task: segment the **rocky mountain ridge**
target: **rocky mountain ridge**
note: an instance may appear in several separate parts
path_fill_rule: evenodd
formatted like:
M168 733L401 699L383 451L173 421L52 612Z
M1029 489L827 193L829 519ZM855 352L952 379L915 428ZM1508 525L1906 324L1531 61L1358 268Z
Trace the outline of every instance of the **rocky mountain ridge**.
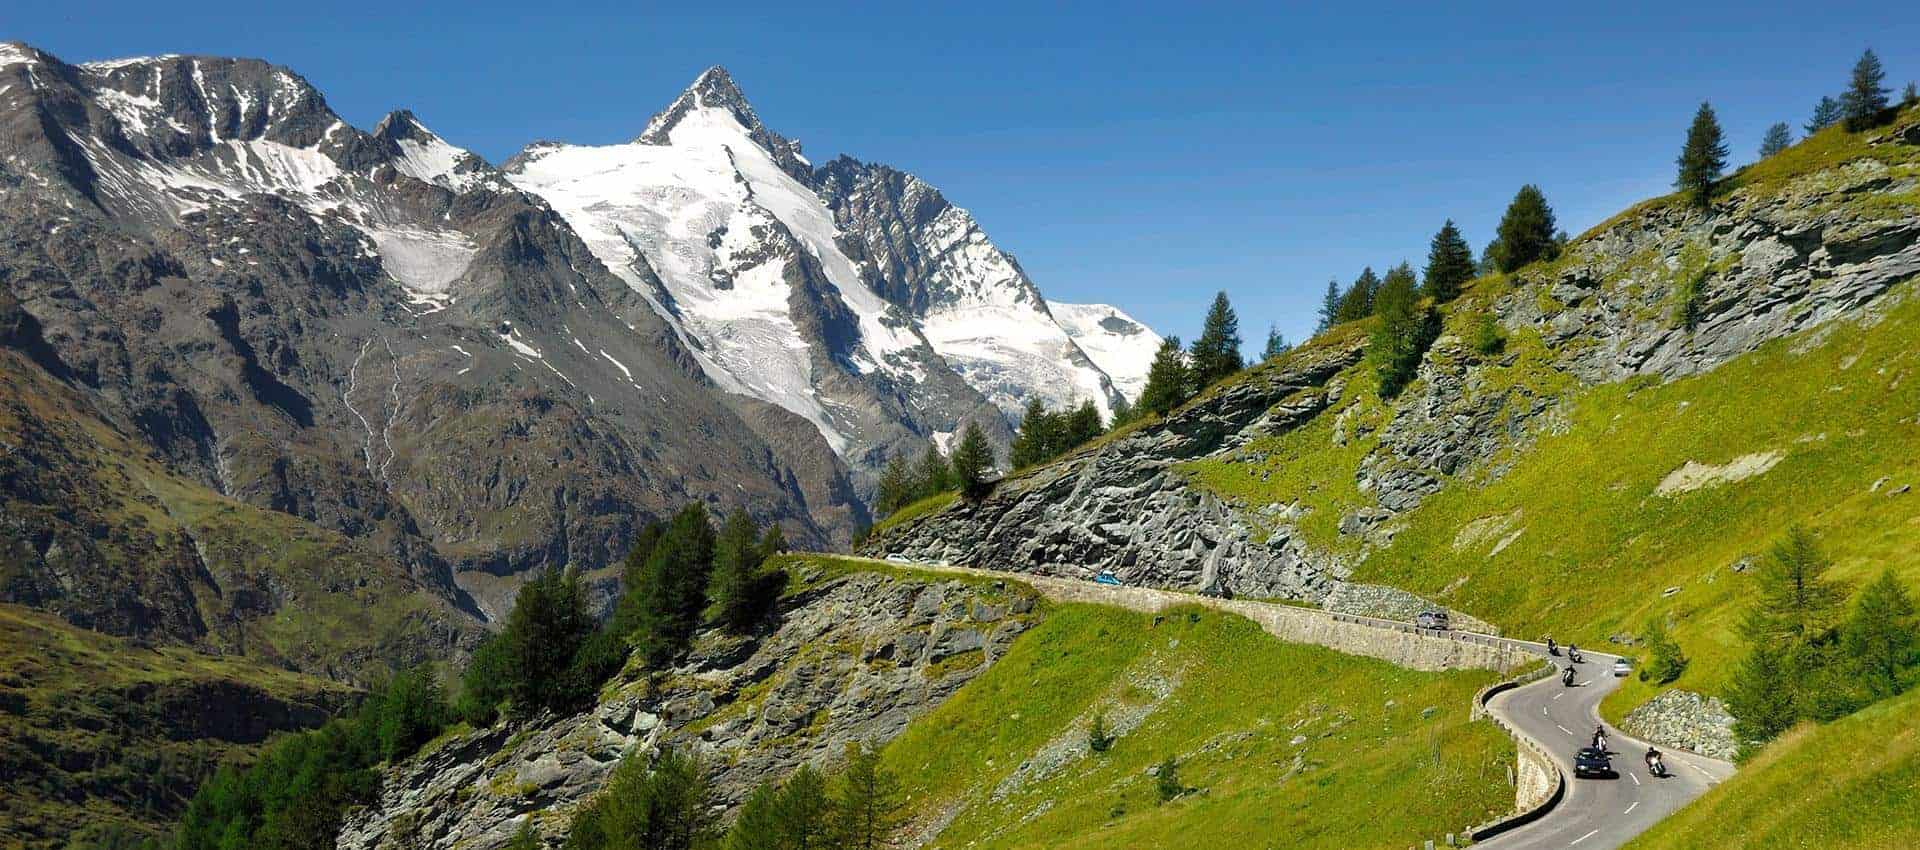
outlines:
M1703 211L1665 199L1637 206L1575 240L1562 258L1479 282L1449 309L1445 332L1426 355L1413 386L1393 400L1377 399L1365 355L1367 327L1338 327L1273 365L1258 367L1164 417L1039 469L1002 481L989 496L885 529L867 545L867 552L993 568L1084 576L1110 569L1126 583L1298 599L1345 611L1403 616L1433 604L1399 591L1347 581L1372 548L1390 543L1402 516L1451 483L1494 481L1537 437L1565 427L1564 401L1581 387L1629 379L1662 380L1705 372L1766 343L1843 318L1864 316L1893 286L1920 274L1920 219L1906 203L1920 183L1911 164L1920 116L1910 110L1893 126L1854 142L1826 138L1735 176L1725 197ZM1315 492L1264 486L1258 503L1220 495L1208 476L1262 476L1272 437L1313 428L1304 448L1349 471L1353 504L1336 517L1311 517L1326 500ZM1467 344L1471 322L1492 315L1507 347L1485 354ZM1300 532L1308 518L1336 528L1338 545ZM1512 529L1480 529L1497 542Z

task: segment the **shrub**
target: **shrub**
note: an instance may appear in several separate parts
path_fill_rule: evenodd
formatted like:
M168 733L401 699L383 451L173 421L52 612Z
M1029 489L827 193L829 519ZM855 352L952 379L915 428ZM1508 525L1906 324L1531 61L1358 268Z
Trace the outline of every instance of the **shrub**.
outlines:
M1656 617L1647 627L1645 638L1649 653L1648 661L1642 666L1638 674L1640 679L1657 685L1671 682L1678 678L1684 670L1688 661L1670 635L1662 619Z
M1160 801L1164 803L1184 794L1185 789L1179 778L1177 771L1177 764L1173 756L1169 755L1156 769L1156 790Z

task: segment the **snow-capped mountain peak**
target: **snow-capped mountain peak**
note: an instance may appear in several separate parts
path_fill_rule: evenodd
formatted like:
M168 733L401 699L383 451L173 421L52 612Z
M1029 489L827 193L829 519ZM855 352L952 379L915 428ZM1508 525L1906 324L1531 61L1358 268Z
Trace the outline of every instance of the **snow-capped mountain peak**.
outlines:
M671 144L675 130L691 116L701 113L722 112L741 128L747 139L767 153L783 171L801 183L812 185L811 165L801 153L801 145L767 129L727 70L719 65L704 70L675 100L651 118L642 133L633 140L635 144L662 146ZM705 121L713 123L715 116L708 114Z
M375 128L372 134L375 139L392 143L399 152L393 163L397 170L407 175L457 192L489 183L499 183L496 173L483 159L469 151L452 145L424 126L409 109L390 112Z

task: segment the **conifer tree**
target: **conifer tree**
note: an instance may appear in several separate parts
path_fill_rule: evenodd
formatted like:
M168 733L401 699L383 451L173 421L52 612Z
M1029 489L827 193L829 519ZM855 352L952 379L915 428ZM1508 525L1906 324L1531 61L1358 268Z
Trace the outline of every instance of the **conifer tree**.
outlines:
M1270 324L1269 330L1263 350L1262 357L1263 362L1271 361L1285 354L1292 347L1278 330L1276 325Z
M930 442L914 474L918 492L916 500L951 490L954 486L952 470L947 460L941 453L937 445Z
M1722 175L1728 153L1722 132L1709 102L1702 102L1689 129L1683 149L1676 161L1678 171L1674 186L1687 194L1694 205L1702 209L1707 208L1710 204L1713 183Z
M596 627L587 609L584 590L577 576L569 570L548 568L520 588L504 631L509 676L507 692L516 715L526 717L544 708L563 708L573 695L569 673L576 651Z
M1644 638L1650 656L1639 672L1639 679L1658 685L1674 681L1684 670L1688 661L1668 631L1663 618L1656 617L1649 623Z
M1845 592L1845 586L1827 577L1831 564L1805 527L1792 526L1754 573L1758 600L1744 624L1745 631L1756 644L1787 645L1820 641L1829 636L1838 619Z
M1329 279L1318 313L1317 332L1326 330L1339 322L1340 309L1342 301L1342 291L1337 281Z
M914 500L914 494L917 489L911 473L904 458L896 456L888 461L881 474L877 487L875 507L881 514L890 514Z
M1920 659L1920 623L1916 623L1914 602L1889 569L1863 588L1841 633L1844 652L1854 668L1852 672L1872 699L1880 699L1900 694L1910 684L1908 672Z
M1506 211L1497 229L1498 247L1495 258L1501 272L1512 272L1537 260L1550 260L1557 256L1558 239L1554 215L1540 189L1531 183L1520 189Z
M651 766L638 750L622 760L598 795L574 816L566 844L567 850L627 850L634 847L655 850L688 850L709 845L715 823L710 801L711 791L704 763L675 749L666 749Z
M1840 102L1829 96L1823 96L1817 104L1808 123L1804 127L1805 133L1810 136L1839 122L1842 116L1842 112Z
M1841 115L1849 132L1857 132L1874 126L1879 122L1881 113L1888 108L1888 91L1883 85L1886 76L1880 62L1872 50L1868 48L1854 66L1848 89L1841 97Z
M1103 430L1100 414L1092 399L1083 401L1072 413L1067 415L1065 429L1066 437L1064 444L1055 455L1062 454L1088 442L1099 436Z
M1779 153L1788 148L1792 143L1791 130L1786 122L1777 122L1768 128L1763 138L1759 151L1759 157L1764 159Z
M1205 318L1202 333L1194 343L1191 352L1192 381L1196 389L1203 388L1240 370L1244 365L1240 349L1242 341L1238 331L1237 317L1230 304L1225 291L1217 292Z
M1735 717L1734 732L1745 748L1771 739L1791 726L1799 718L1795 703L1796 686L1787 667L1786 653L1766 644L1755 645L1735 671L1725 695L1728 709Z
M893 833L902 823L903 804L897 779L879 763L879 750L857 742L847 745L847 764L840 780L835 805L838 845L849 850L874 850L887 846Z
M635 626L638 614L637 603L640 597L635 591L643 582L647 560L665 533L667 524L658 520L652 520L641 528L623 561L621 587L622 597L616 605L615 612L609 627L615 634L624 636Z
M1337 321L1341 323L1360 320L1373 315L1375 298L1380 285L1380 280L1370 266L1364 268L1362 273L1342 295L1336 314Z
M1457 298L1466 284L1474 277L1475 265L1471 249L1452 220L1448 219L1432 239L1424 275L1424 293L1437 304L1445 304Z
M1169 801L1184 794L1186 790L1178 775L1176 759L1170 754L1158 766L1156 772L1156 790L1159 798L1162 803Z
M733 634L746 634L758 623L770 601L761 568L765 555L758 539L758 530L744 509L735 508L724 521L716 538L709 594L715 622Z
M1381 287L1376 303L1376 312L1381 320L1374 332L1368 355L1374 359L1381 397L1393 397L1413 378L1422 357L1436 334L1437 323L1430 306L1419 302L1415 289L1414 274L1409 264L1403 263L1390 270Z
M969 421L951 460L956 482L966 498L976 500L982 498L987 492L988 477L994 465L993 450L982 428L975 422Z
M1115 428L1132 420L1134 413L1134 405L1126 398L1124 394L1116 393L1112 406L1112 417L1108 427Z
M827 850L833 837L834 819L834 805L823 777L809 765L803 764L783 785L775 804L781 829L782 850Z
M1909 108L1920 103L1920 88L1916 88L1916 82L1910 81L1905 87L1902 94L1901 105L1902 108Z
M1157 415L1163 415L1190 398L1192 381L1189 374L1186 355L1177 336L1170 336L1165 337L1150 366L1146 383L1136 406L1141 410Z
M677 513L649 559L639 593L637 623L627 642L654 668L671 661L687 647L707 605L706 593L713 561L715 537L704 506L694 501Z
M780 789L770 782L760 782L740 805L733 824L729 830L723 844L724 850L785 850L784 827L779 818L778 804Z
M1064 423L1046 408L1041 398L1029 398L1018 430L1009 448L1009 464L1017 470L1042 462L1050 457L1061 440L1061 427Z
M788 551L788 546L783 530L776 522L768 526L761 538L759 546L762 559Z

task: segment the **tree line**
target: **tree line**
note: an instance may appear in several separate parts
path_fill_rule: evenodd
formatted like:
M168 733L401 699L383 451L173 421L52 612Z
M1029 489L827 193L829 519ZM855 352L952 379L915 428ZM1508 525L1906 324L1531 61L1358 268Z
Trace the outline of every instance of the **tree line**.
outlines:
M1833 563L1806 529L1794 526L1756 569L1753 602L1740 627L1749 647L1724 695L1735 720L1734 732L1747 753L1801 721L1828 722L1908 690L1920 679L1920 626L1909 591L1889 569L1850 596L1848 585L1828 575Z
M804 764L783 780L761 782L740 806L733 824L724 830L719 826L706 764L701 758L669 747L650 762L642 753L629 754L615 770L601 793L574 815L563 846L568 850L623 850L630 847L654 850L874 850L885 847L904 820L904 800L896 776L882 765L878 749L864 743L849 743L838 774L830 776ZM529 820L509 844L509 850L534 850L541 846Z
M372 689L359 706L318 729L278 737L249 769L223 768L197 790L169 845L178 850L329 849L347 807L370 802L378 790L377 764L405 759L457 720L482 728L504 718L525 719L546 711L567 712L592 704L601 686L635 657L649 670L663 670L681 658L702 626L745 635L762 623L788 580L784 572L766 565L767 558L787 548L777 524L762 529L742 510L734 510L715 528L704 505L692 502L667 521L645 525L623 561L622 594L605 625L594 616L581 578L572 570L546 569L521 586L503 628L476 647L451 699L436 672L426 667L405 671Z

